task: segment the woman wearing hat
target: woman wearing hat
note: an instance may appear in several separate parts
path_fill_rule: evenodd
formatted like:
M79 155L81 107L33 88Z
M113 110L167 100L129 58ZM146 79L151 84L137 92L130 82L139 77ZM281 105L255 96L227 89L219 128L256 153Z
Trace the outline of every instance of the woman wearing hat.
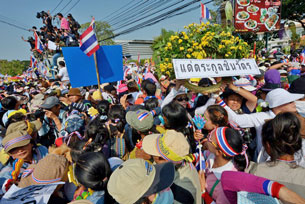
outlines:
M1 177L8 179L5 181L6 191L10 185L8 183L14 182L18 180L20 170L22 171L27 168L30 164L34 164L44 157L48 154L47 148L41 145L37 145L33 138L34 135L37 134L38 129L41 127L41 123L38 121L30 123L26 121L22 121L13 123L8 127L6 135L2 142L3 148L5 152L9 155L9 159L6 164L6 166L1 171Z

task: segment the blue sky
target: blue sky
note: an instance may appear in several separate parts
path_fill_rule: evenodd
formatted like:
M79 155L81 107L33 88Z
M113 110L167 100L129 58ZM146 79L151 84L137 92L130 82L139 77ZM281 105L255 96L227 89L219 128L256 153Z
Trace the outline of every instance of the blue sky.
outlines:
M42 26L41 19L36 19L36 13L39 11L53 10L60 1L61 0L0 0L1 5L0 8L0 20L4 20L25 27L30 28L34 25L38 28ZM30 57L29 44L21 40L21 36L27 37L32 35L32 33L18 29L2 23L0 23L0 59L4 59L11 60L16 59L25 60L29 60ZM135 2L130 0L81 0L70 12L80 24L91 21L91 16L94 16L98 20L103 20L103 18L122 7L124 5L129 2ZM144 28L116 38L121 40L125 39L130 40L136 39L143 40L149 40L159 35L161 28L169 29L176 31L183 30L183 26L195 22L199 23L200 9L199 9L192 12L171 18L158 23L152 26ZM71 2L62 12L64 15L78 0L71 0ZM62 9L70 0L63 0L60 6L53 12L56 13ZM213 10L214 8L211 3L207 6Z

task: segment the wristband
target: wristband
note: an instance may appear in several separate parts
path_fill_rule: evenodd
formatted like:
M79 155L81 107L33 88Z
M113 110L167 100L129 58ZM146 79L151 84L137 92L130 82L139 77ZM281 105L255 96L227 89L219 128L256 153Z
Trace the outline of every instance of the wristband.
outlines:
M280 184L280 183L268 180L267 180L263 183L263 187L265 194L273 197L279 198L279 193L280 189L285 185Z
M221 100L217 102L217 104L223 107L226 107L226 103L221 99Z

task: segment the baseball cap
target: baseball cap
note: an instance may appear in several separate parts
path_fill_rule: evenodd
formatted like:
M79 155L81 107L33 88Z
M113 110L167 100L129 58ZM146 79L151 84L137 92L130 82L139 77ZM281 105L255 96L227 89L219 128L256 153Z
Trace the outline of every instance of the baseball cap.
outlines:
M133 128L141 132L146 131L152 128L153 127L154 119L152 115L149 111L145 110L139 110L135 111L128 111L126 115L126 120L129 125Z
M161 191L171 186L174 180L175 171L173 163L168 162L160 164L153 165L147 161L140 159L130 159L126 161L114 171L110 177L108 184L108 191L111 196L119 203L130 204L134 203L141 198L148 196Z
M68 116L66 120L65 126L65 130L69 133L71 133L75 131L79 131L84 129L85 125L85 123L84 119L83 119L77 114L73 114L69 116Z
M47 98L46 98L44 102L40 107L46 109L50 109L52 108L56 105L60 104L60 103L59 99L55 96L51 96Z
M168 130L163 134L152 134L144 137L142 144L142 147L144 151L148 154L161 157L168 161L175 162L173 163L178 163L184 160L186 160L188 155L189 155L190 147L188 142L183 134L174 130Z
M50 154L48 154L36 164L33 164L28 167L24 172L20 181L18 185L18 187L24 188L31 185L38 185L55 183L61 181L63 177L67 174L67 169L69 165L69 163L67 159L62 155Z
M234 83L235 86L244 88L245 89L251 92L252 91L256 90L256 89L248 79L244 78L239 78L241 79L236 80Z
M270 108L274 108L291 102L295 101L304 97L304 94L294 94L290 93L284 89L280 88L278 88L269 92L266 97L266 102L268 102Z
M25 131L29 134L31 135L33 132L37 132L42 126L42 123L38 120L36 120L31 122L27 121L23 121L15 122L9 125L7 129L6 134L7 135L16 131Z
M31 142L29 141L33 138L25 131L16 131L9 134L8 134L3 138L2 142L3 148L4 146L4 151L7 153L11 150L15 148L22 147L27 145Z
M305 79L304 77L300 77L302 78L299 78L293 81L288 90L290 93L305 94Z

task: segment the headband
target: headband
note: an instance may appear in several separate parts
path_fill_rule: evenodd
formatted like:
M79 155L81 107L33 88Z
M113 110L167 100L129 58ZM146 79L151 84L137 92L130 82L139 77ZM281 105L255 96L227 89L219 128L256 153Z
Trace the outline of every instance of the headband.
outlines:
M11 146L19 142L26 140L30 140L33 138L29 135L27 134L22 136L21 136L13 139L9 141L4 145L4 149L7 149Z
M227 128L228 127L221 127L214 130L218 146L222 150L224 154L230 157L233 157L237 155L243 155L245 156L247 165L246 164L247 168L249 163L248 157L246 153L246 151L248 147L245 143L244 145L243 143L242 152L238 153L235 151L233 149L229 144L226 138L225 132Z
M188 162L192 162L193 161L193 157L191 155L187 155L183 157L182 157L178 155L169 148L166 144L164 140L165 137L167 133L163 134L161 134L161 135L157 137L157 141L156 143L157 149L162 158L163 158L168 161L172 162L176 164L182 163L183 161L184 160Z
M78 136L77 137L81 140L82 140L85 138L82 136L81 135L78 131L73 131L75 132L71 132L65 139L66 142L67 140L66 144L69 145L71 138L74 134Z

